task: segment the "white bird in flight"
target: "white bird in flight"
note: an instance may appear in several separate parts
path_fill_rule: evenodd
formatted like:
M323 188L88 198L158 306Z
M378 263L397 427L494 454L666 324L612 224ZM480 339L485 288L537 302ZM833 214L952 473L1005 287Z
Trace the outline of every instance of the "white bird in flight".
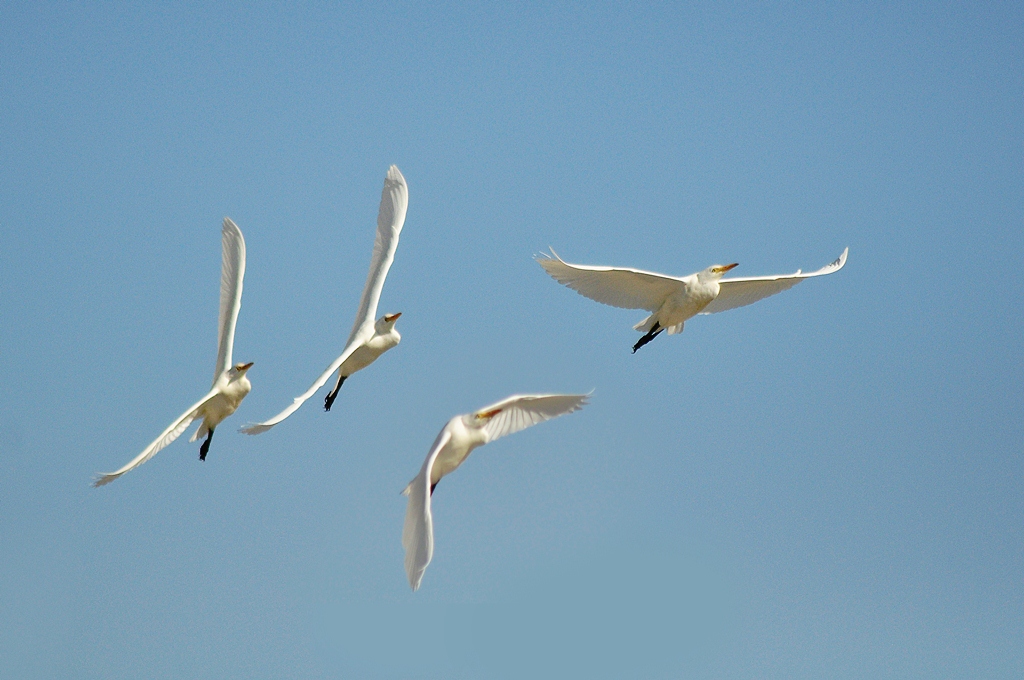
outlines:
M677 277L634 269L567 264L551 249L551 256L542 255L535 258L551 277L588 298L615 307L646 310L653 313L635 325L633 329L646 333L633 347L634 353L664 330L673 335L682 332L686 320L698 314L710 314L744 306L788 289L807 278L834 273L845 266L848 253L847 247L836 260L817 271L784 275L723 279L723 275L738 264L714 265L702 271L683 277Z
M460 466L473 449L507 435L547 420L578 410L586 404L589 395L557 394L553 395L514 395L470 414L455 416L442 429L431 448L418 474L402 492L409 497L401 542L405 550L405 568L410 585L415 592L419 587L425 570L433 556L433 533L431 509L431 496L440 479Z
M342 385L349 376L371 364L386 351L398 345L402 338L394 326L401 313L387 314L373 322L386 276L392 264L408 208L408 191L406 182L396 165L391 165L386 175L379 209L377 230L370 268L352 331L342 352L303 394L295 398L290 405L277 415L263 422L244 426L240 432L252 435L263 433L287 418L324 385L334 372L338 372L337 384L325 397L325 410L329 411Z
M195 419L202 418L202 423L189 441L206 436L200 450L200 460L205 460L214 431L218 424L234 412L251 389L251 385L245 374L254 363L232 364L233 342L237 318L240 308L245 267L245 244L241 231L231 219L224 218L222 230L222 267L218 335L218 354L213 383L210 391L181 415L135 458L119 470L99 475L92 486L98 487L108 483L145 462L176 439Z

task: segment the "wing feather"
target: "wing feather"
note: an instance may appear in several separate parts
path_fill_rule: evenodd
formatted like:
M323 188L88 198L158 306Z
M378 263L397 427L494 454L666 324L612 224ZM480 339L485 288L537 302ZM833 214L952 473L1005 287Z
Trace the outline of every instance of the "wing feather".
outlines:
M552 249L551 256L542 255L535 258L549 275L560 283L593 300L615 307L656 311L670 294L676 291L683 285L681 279L662 274L627 268L577 265L564 262Z
M450 439L450 431L447 424L439 434L431 448L418 475L413 480L404 492L409 498L402 536L402 544L405 551L405 568L410 585L415 592L419 587L425 570L432 558L433 546L430 481L432 467L439 453Z
M483 428L488 437L488 442L524 429L544 421L579 410L588 402L589 394L554 394L550 395L514 395L480 410L481 413L501 409Z
M720 291L718 296L699 313L703 314L711 314L748 305L770 296L789 289L807 278L830 274L842 269L846 262L848 254L848 247L836 260L815 272L803 273L799 271L793 274L787 275L724 279L720 281Z
M243 427L239 431L246 434L253 435L265 432L288 417L293 413L318 390L324 385L331 376L352 353L368 340L372 333L371 329L357 334L349 342L342 354L332 362L322 374L314 382L307 391L295 398L291 404L275 416L261 423L249 424Z
M374 323L379 300L386 277L392 264L406 216L408 204L408 191L406 181L396 165L392 165L386 175L379 208L377 231L368 275L350 338L354 336L362 326Z
M201 408L208 400L217 394L218 390L212 390L200 400L194 404L180 416L137 456L122 468L110 473L102 473L95 478L93 486L98 487L109 483L125 473L137 467L152 458L155 454L178 438L198 415Z
M222 227L222 268L218 333L218 355L214 379L215 383L221 373L232 366L233 342L237 318L240 308L245 267L245 244L240 228L229 218L225 218Z

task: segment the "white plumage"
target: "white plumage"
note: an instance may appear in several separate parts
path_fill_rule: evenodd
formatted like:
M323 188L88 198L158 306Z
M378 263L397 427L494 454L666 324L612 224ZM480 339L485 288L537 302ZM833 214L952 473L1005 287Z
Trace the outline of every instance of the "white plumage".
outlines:
M391 165L386 176L379 209L377 230L369 272L353 327L343 351L314 382L308 390L293 400L292 404L273 417L263 422L245 426L240 431L252 435L265 432L288 417L325 384L334 372L339 372L336 384L325 400L325 409L329 410L341 386L347 377L369 365L385 352L399 344L401 337L394 326L401 313L387 314L374 321L384 282L392 264L406 216L408 204L408 187L397 166Z
M454 417L444 427L431 447L418 475L412 480L403 492L409 498L401 542L405 550L405 569L412 589L417 590L433 554L433 535L431 505L431 494L440 479L458 468L473 449L502 437L555 417L576 411L586 404L589 395L515 395L472 413Z
M225 217L222 228L222 268L218 333L218 352L213 383L210 391L181 415L135 458L117 471L99 475L94 482L95 487L104 485L144 463L177 438L195 419L202 418L202 422L189 441L194 441L200 437L208 437L201 448L200 458L205 459L216 426L235 411L252 388L246 374L252 363L232 365L233 343L236 324L240 308L245 268L245 244L241 231L231 219Z
M550 256L542 255L535 259L553 279L591 299L615 307L647 310L653 313L634 326L636 330L647 333L634 347L634 352L666 329L671 335L682 331L686 320L698 314L711 314L747 305L790 288L805 279L835 273L846 264L848 247L834 262L814 272L803 273L799 270L793 274L742 278L722 279L723 274L738 265L714 265L702 271L683 277L676 277L634 269L569 264L552 251Z

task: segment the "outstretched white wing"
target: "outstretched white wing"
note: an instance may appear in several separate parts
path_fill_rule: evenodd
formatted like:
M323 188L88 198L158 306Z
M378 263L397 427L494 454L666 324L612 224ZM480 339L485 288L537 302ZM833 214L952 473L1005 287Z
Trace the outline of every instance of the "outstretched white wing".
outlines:
M539 264L558 282L593 300L616 307L656 311L670 294L679 289L682 284L681 279L662 274L627 268L575 265L564 262L552 249L551 256L541 255L536 258Z
M555 394L553 395L514 395L482 409L476 413L480 414L495 413L484 427L489 442L547 420L582 409L590 395L568 394Z
M214 379L214 383L221 374L232 366L233 342L237 318L240 308L245 268L245 244L240 228L229 218L225 218L222 227L222 268L218 333L218 355Z
M744 278L724 279L720 281L720 291L718 296L699 313L703 314L711 314L748 305L767 297L789 289L807 278L830 274L842 269L846 262L848 254L848 247L838 258L828 265L814 272L803 273L798 270L795 274Z
M433 542L430 483L431 471L438 454L451 438L449 427L447 424L439 434L426 457L420 472L406 488L403 493L409 497L402 537L402 544L405 551L405 568L410 585L415 592L419 587L425 570L432 558Z
M94 481L93 486L97 487L107 484L120 476L144 463L154 456L157 452L171 443L184 432L193 420L199 416L199 410L208 400L217 394L218 390L212 390L200 400L194 404L180 416L134 459L117 471L98 475Z
M350 335L350 341L363 325L374 323L379 300L386 277L392 264L406 216L408 204L408 191L406 182L396 165L392 165L386 175L379 208L378 225L369 271L352 331Z
M351 339L341 355L332 362L328 367L316 380L306 392L292 400L294 401L280 413L264 422L247 425L239 430L240 432L251 435L255 435L265 432L291 415L309 398L326 383L331 376L351 354L372 336L373 332L371 327L357 334Z

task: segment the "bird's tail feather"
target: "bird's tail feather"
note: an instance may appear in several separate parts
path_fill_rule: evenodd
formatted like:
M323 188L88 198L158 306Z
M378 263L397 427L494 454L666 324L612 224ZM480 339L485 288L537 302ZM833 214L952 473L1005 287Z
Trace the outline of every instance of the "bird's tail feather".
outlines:
M193 442L200 438L204 437L209 433L209 428L204 418L203 423L198 427L189 440L189 442Z
M650 331L657 321L656 314L651 314L632 327L636 330L645 333Z

